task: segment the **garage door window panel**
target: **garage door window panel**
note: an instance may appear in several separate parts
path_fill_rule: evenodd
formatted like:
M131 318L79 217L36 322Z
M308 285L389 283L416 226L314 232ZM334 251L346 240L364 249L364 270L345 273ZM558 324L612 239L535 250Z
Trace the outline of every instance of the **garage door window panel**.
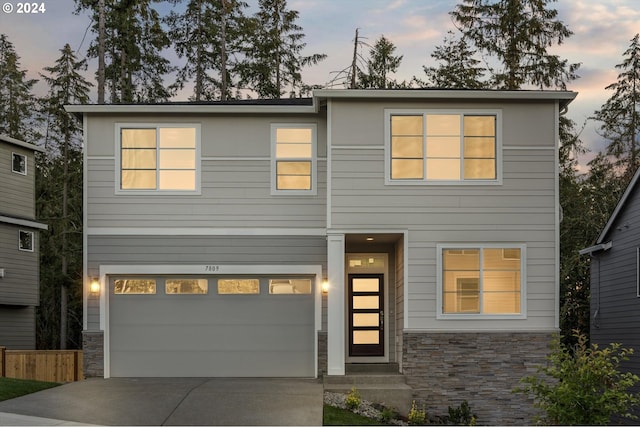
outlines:
M208 279L167 279L165 282L165 293L169 295L184 294L195 294L195 295L208 293Z
M311 279L269 279L269 294L311 294L312 285L311 284Z
M260 283L259 279L219 279L217 284L218 288L218 294L227 295L245 295L260 294Z
M136 294L140 295L149 294L156 294L156 279L137 278L135 279L118 279L114 280L114 294L118 294L122 295L127 294Z

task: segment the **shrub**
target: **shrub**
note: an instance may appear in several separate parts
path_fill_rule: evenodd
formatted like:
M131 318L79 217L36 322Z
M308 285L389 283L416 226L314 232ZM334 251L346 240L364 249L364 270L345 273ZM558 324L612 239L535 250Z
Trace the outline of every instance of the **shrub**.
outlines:
M413 399L411 408L408 415L408 425L425 425L427 420L427 415L424 406L419 410L415 401Z
M393 420L398 418L399 414L393 409L385 407L384 407L380 409L380 414L379 421L383 424L388 424Z
M347 408L348 409L352 411L353 411L359 408L361 403L361 397L359 391L353 386L351 390L348 394L345 400L345 404Z
M632 373L620 373L619 368L620 361L628 360L629 355L633 354L633 349L623 349L619 343L614 343L600 350L596 344L588 346L586 336L575 331L574 335L578 341L574 348L569 348L561 342L559 335L554 338L551 345L551 352L547 358L547 364L538 368L538 373L542 375L524 377L521 381L524 385L514 391L533 395L535 401L534 405L546 414L538 420L546 424L573 425L601 425L608 424L612 415L616 414L635 419L628 411L640 402L640 397L628 391L640 378Z
M471 411L470 407L467 401L465 399L459 406L455 408L450 406L448 408L448 424L459 425L472 426L476 424L477 418Z

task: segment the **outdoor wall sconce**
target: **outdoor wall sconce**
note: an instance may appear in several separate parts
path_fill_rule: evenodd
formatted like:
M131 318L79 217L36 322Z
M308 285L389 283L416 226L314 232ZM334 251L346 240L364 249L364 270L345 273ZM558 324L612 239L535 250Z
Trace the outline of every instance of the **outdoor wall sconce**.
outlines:
M90 283L90 291L92 295L98 295L100 291L100 285L99 281L97 277L92 277Z
M327 279L324 279L322 283L322 292L323 294L327 294L329 290L329 283Z

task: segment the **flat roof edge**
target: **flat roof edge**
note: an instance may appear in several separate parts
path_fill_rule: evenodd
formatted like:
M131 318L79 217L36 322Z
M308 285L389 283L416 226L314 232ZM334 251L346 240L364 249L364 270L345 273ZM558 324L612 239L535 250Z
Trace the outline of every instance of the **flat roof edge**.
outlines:
M314 96L321 98L394 98L417 99L426 98L439 99L443 98L458 99L467 99L471 98L482 99L530 99L553 100L574 100L578 93L573 91L546 90L516 90L512 91L492 90L431 89L422 90L416 89L397 90L371 89L352 90L335 89L320 89L314 91Z
M70 113L146 113L168 113L195 114L218 113L223 114L227 113L232 114L270 113L289 114L314 114L318 112L316 104L309 106L290 105L286 106L266 105L200 105L178 104L146 105L98 104L92 104L90 105L64 105L65 110Z

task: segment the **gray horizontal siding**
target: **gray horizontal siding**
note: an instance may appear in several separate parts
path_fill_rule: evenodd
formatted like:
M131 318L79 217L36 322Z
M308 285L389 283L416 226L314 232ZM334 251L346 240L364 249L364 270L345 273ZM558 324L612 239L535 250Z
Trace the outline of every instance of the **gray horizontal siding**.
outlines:
M34 307L22 307L0 305L0 345L12 350L34 350L36 345L35 332L35 311Z
M110 115L89 115L87 139L87 156L115 156L116 139L115 130L115 123L160 124L180 123L201 124L201 153L203 157L256 157L270 157L271 153L270 138L270 128L272 123L316 123L318 131L318 157L326 157L326 120L321 114L301 115L243 115L239 114L203 115L180 115L136 114L135 116L116 114Z
M38 232L35 233L34 252L19 251L18 246L18 233L21 228L18 226L0 223L0 268L5 268L5 274L4 278L0 278L0 304L19 305L37 305L39 302L39 283Z
M12 145L4 143L0 140L0 200L2 203L0 206L0 214L19 217L29 219L35 219L35 167L33 151ZM12 167L11 160L13 152L27 156L27 175L24 175L12 172Z
M202 160L202 190L199 196L125 195L115 195L115 180L114 159L90 159L89 163L90 173L88 183L88 209L89 227L271 227L324 228L326 224L326 161L318 162L318 194L314 196L271 196L271 165L269 160Z
M409 229L408 274L408 300L404 308L408 313L408 328L430 330L498 329L531 330L551 330L555 328L556 275L555 214L555 150L549 150L503 149L503 180L501 185L457 185L445 186L423 185L384 185L384 150L378 147L365 147L360 149L342 148L332 149L331 228L342 230ZM527 252L526 267L527 305L526 320L476 320L469 322L436 319L437 277L436 244L459 243L525 243Z
M628 199L627 204L619 214L604 242L611 240L614 246L608 251L595 253L591 265L591 341L602 346L615 342L620 343L627 348L635 348L635 353L629 360L621 363L622 368L640 375L640 338L637 333L640 328L640 300L637 296L637 268L636 253L640 243L640 230L636 227L640 222L640 194L636 188Z
M242 236L234 237L212 236L195 237L167 236L89 236L88 245L88 276L98 276L100 265L170 265L193 264L244 265L322 265L326 274L326 241L324 237L258 236L260 237ZM99 306L97 298L90 297L88 307L88 330L99 330Z

